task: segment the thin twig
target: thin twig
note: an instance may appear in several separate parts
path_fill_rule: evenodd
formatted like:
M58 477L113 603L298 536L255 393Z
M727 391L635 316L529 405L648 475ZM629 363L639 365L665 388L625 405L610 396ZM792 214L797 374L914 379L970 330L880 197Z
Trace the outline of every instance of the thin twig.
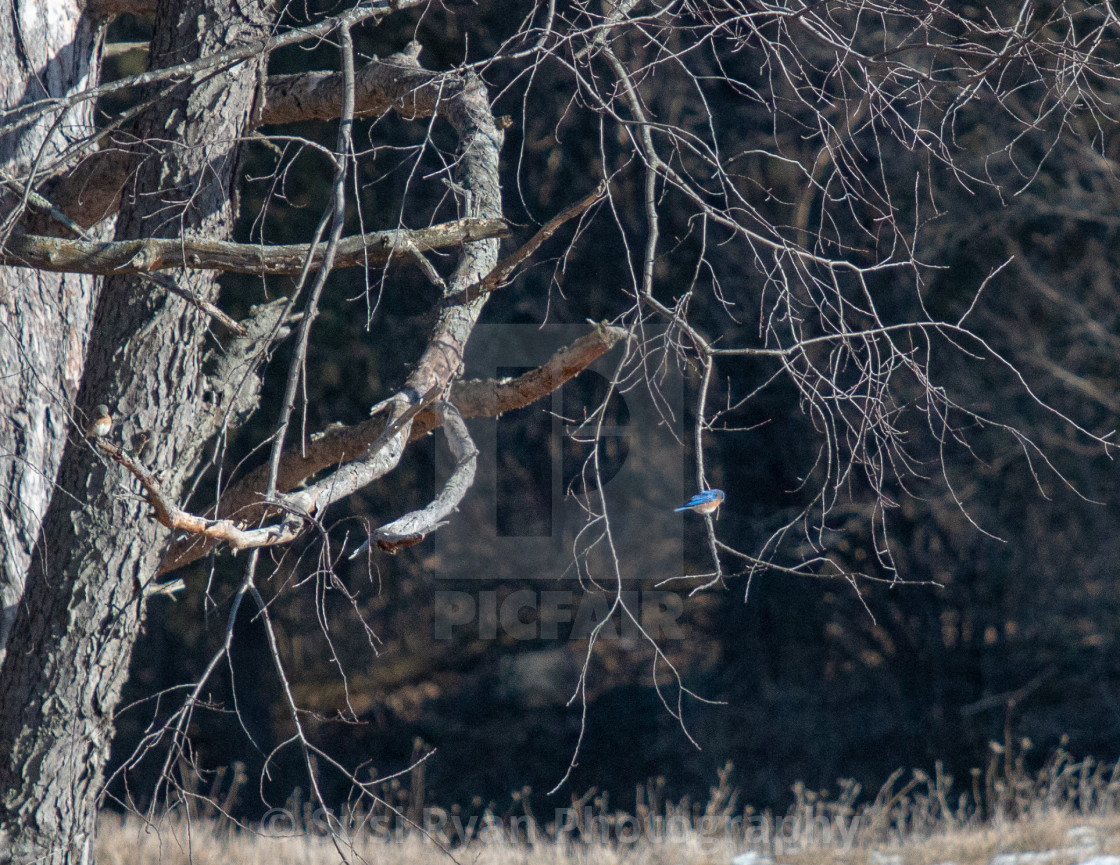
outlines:
M535 233L532 238L513 253L502 259L483 279L453 295L448 300L452 303L466 304L500 287L521 264L527 260L565 223L582 214L606 196L607 186L604 180L592 192L551 219Z

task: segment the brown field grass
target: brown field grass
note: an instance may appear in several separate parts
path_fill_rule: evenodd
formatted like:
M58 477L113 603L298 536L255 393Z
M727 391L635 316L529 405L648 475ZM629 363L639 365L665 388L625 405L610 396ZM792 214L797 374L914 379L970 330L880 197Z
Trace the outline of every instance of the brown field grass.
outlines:
M1039 773L1030 776L1008 748L996 748L985 771L975 772L963 791L942 773L897 773L872 800L862 801L855 782L842 782L835 796L795 787L792 806L781 816L737 806L728 766L704 803L662 803L656 783L638 791L635 807L623 812L592 793L546 819L527 813L502 817L489 809L472 823L437 809L412 809L407 800L417 789L397 786L394 806L431 828L443 847L389 811L351 814L341 823L297 802L250 827L225 819L208 798L189 790L177 807L149 823L133 815L103 813L96 848L99 865L324 865L341 861L425 865L456 861L465 865L612 865L626 863L669 865L880 865L1075 865L1103 856L1120 856L1120 766L1073 760L1059 750ZM1119 859L1094 865L1120 865Z

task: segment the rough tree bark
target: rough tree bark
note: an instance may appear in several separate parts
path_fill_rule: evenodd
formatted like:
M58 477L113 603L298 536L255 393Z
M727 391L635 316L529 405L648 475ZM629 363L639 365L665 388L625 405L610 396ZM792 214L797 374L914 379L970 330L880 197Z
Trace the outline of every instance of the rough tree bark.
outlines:
M101 778L113 730L113 714L144 611L142 584L157 570L166 533L138 499L113 494L125 476L119 467L107 466L88 442L72 436L66 443L56 494L44 518L10 645L22 647L8 657L0 678L0 852L16 862L79 862L89 855ZM124 420L120 427L125 437L141 428L153 431L154 465L165 469L164 482L177 495L184 466L190 466L206 407L200 369L208 318L181 298L138 283L135 276L107 279L98 302L77 404L87 415L97 403L109 403ZM218 239L228 236L233 216L230 202L239 136L248 124L263 57L220 75L185 83L139 122L146 155L124 197L116 238L195 236ZM268 35L269 3L226 0L171 0L158 4L150 64L155 68L179 63ZM212 302L217 288L211 271L175 272L177 284ZM37 279L64 284L76 278L38 274Z
M309 248L222 244L231 233L239 145L247 131L274 112L284 120L340 115L340 76L324 73L267 80L264 65L268 52L285 39L319 37L420 0L356 7L333 20L272 37L272 6L264 0L160 0L151 47L149 82L159 79L160 97L126 134L137 143L130 153L107 147L78 171L72 163L28 197L38 216L21 220L21 196L36 185L36 162L44 153L57 170L70 140L90 139L92 100L81 102L55 127L20 127L18 110L2 116L11 137L0 142L13 174L0 178L11 218L0 223L0 260L29 264L28 255L45 255L38 265L93 270L105 277L0 269L7 291L0 304L1 403L15 422L0 429L13 468L0 495L4 536L0 589L14 621L0 673L0 862L87 862L115 713L143 616L148 584L183 551L167 557L169 520L153 519L148 505L179 501L205 444L225 424L255 410L261 379L248 360L292 323L286 300L264 305L239 324L217 311L215 273L207 269L289 272ZM366 264L400 248L430 270L424 249L460 244L459 262L447 281L429 343L400 391L379 404L381 432L369 425L329 433L298 459L277 450L279 477L266 498L289 515L281 526L258 529L297 537L307 517L391 470L407 442L441 418L464 469L433 506L413 513L378 541L399 547L429 533L469 487L472 444L447 396L468 416L491 415L538 398L572 377L626 335L618 328L600 327L537 371L510 382L457 382L467 341L488 298L561 224L583 213L605 194L601 187L544 225L528 243L499 263L497 237L504 233L498 168L503 136L482 81L473 73L444 75L421 68L415 42L401 53L368 63L358 77L357 113L395 111L412 120L438 114L459 136L456 176L466 219L425 229L354 237L320 255L322 266ZM6 81L46 79L53 96L93 86L99 38L74 9L69 42L45 52L41 70L22 55ZM154 475L130 465L150 495L145 504L118 446L80 434L94 407L104 402L118 416L112 437L127 444L145 431L144 459ZM218 364L206 362L207 332L218 321L232 329ZM314 474L316 457L336 471L297 493L289 476ZM10 7L0 37L12 46L29 30ZM1 92L9 108L44 96L44 92ZM171 269L155 283L139 270ZM181 65L221 53L185 72ZM253 488L254 505L266 491Z
M66 407L74 404L100 279L89 275L48 273L26 269L0 267L0 418L0 525L0 660L14 618L42 518L47 509L70 423ZM0 0L0 111L10 111L45 97L60 96L98 84L100 32L75 1L47 4ZM92 103L84 102L67 112L64 122L56 125L49 116L18 132L0 136L0 180L26 176L38 160L48 163L74 139L82 137L92 125ZM20 200L11 190L0 187L0 202L4 215L10 215ZM11 226L0 223L0 236L6 235Z

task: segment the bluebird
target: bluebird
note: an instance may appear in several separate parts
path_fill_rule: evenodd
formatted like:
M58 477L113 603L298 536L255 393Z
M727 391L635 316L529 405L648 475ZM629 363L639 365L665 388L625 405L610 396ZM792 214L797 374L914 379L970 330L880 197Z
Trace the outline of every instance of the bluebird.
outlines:
M109 434L112 428L113 420L108 408L105 404L99 404L94 411L94 418L92 422L86 429L86 436L93 438L101 438Z
M714 513L725 499L725 493L718 489L710 489L701 492L692 497L684 506L675 509L675 512L690 510L704 515Z

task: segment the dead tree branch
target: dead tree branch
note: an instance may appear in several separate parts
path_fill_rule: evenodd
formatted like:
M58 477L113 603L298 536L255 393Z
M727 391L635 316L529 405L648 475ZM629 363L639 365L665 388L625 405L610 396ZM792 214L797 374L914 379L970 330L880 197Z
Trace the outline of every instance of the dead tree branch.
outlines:
M551 219L535 233L531 239L513 253L505 257L480 282L461 291L455 298L456 302L464 303L496 289L506 282L516 269L527 260L565 223L587 211L590 207L603 199L607 192L607 185L604 180L592 192Z
M164 492L157 478L136 458L119 446L100 439L96 444L98 450L124 467L139 480L154 511L153 516L167 528L227 543L234 550L267 546L289 542L299 535L302 529L302 519L288 519L279 524L256 529L245 530L243 522L225 519L210 519L188 513L177 506Z
M433 501L425 507L407 514L377 529L373 536L378 548L391 554L420 542L434 530L447 523L442 521L457 508L474 481L478 452L462 417L454 406L446 402L440 402L428 410L441 417L444 432L456 466L443 488ZM370 545L368 539L350 558L357 555Z
M299 492L261 503L259 485L248 501L266 512L280 509L287 513L281 524L243 532L239 525L229 521L217 527L214 520L191 523L180 516L178 528L211 540L226 540L236 548L271 545L293 540L302 530L306 519L393 470L410 437L413 418L448 391L461 372L464 348L487 300L486 294L465 304L452 300L466 287L477 283L497 266L498 240L487 239L465 243L427 346L401 390L373 408L373 413L384 415L384 425L372 444L325 478ZM485 85L476 75L439 75L422 69L417 60L419 49L414 43L391 64L398 72L382 78L387 103L408 118L436 113L452 126L460 139L455 189L463 191L465 212L476 218L502 220L498 154L504 137L494 122ZM269 467L264 490L292 489L282 480L282 461L274 458ZM348 115L352 89L346 89ZM250 516L243 511L236 515L243 520Z
M379 0L375 3L361 5L306 27L293 29L269 39L244 44L176 65L153 69L137 75L104 84L63 97L44 98L27 104L1 118L0 135L6 135L30 126L45 114L64 111L82 102L164 81L187 82L204 72L227 70L244 62L256 62L259 58L283 47L322 38L342 27L352 27L363 22L383 17L394 11L422 4L422 0Z
M456 382L452 388L450 401L462 417L492 417L531 404L558 388L588 367L628 334L623 328L600 325L595 330L555 353L545 364L514 379L502 380L469 380ZM303 447L293 447L286 451L280 463L277 485L278 492L286 492L321 471L356 460L382 438L386 427L386 415L379 413L363 423L349 426L336 424L311 437ZM237 520L238 524L247 524L266 517L269 509L262 497L267 485L268 465L252 472L227 490L217 511L219 519ZM190 533L194 535L174 544L170 549L160 569L161 574L180 568L207 554L219 538L201 533ZM409 439L415 441L442 423L439 413L431 406L414 414Z
M451 400L463 417L493 417L534 403L560 387L588 367L617 343L629 335L625 329L603 323L596 326L593 331L554 353L546 363L515 378L509 379L476 379L457 382L452 391ZM421 415L414 424L414 429L422 429L432 418L428 415Z
M420 51L420 43L412 42L403 51L383 59L374 59L356 72L354 80L355 96L354 115L360 117L384 114L393 109L409 120L429 116L435 111L439 93L432 90L431 84L444 75L423 69L417 61ZM344 77L341 72L312 72L287 75L270 76L266 84L265 102L260 119L261 125L287 124L309 120L331 120L340 115L345 87ZM456 78L448 75L448 82L455 86Z
M108 275L143 273L175 268L204 269L267 275L297 274L310 254L312 270L321 267L327 244L268 245L178 238L164 239L150 238L133 241L103 242L63 239L37 235L13 234L0 250L0 264L48 271ZM387 260L391 255L442 248L476 240L506 236L508 229L503 221L495 219L461 219L420 229L379 231L340 240L334 267L354 267Z
M465 77L454 73L431 72L418 64L419 44L414 42L403 51L383 59L375 59L357 71L354 78L355 117L383 114L394 110L410 120L430 116L437 111L437 105L448 106L463 94ZM59 211L78 224L88 227L117 212L121 191L136 167L138 154L123 148L106 148L90 155L73 169L43 185L40 193ZM310 120L335 119L341 115L344 78L340 72L313 72L304 74L273 76L266 81L264 107L253 119L257 126L280 125ZM137 84L147 82L147 78L136 77Z

